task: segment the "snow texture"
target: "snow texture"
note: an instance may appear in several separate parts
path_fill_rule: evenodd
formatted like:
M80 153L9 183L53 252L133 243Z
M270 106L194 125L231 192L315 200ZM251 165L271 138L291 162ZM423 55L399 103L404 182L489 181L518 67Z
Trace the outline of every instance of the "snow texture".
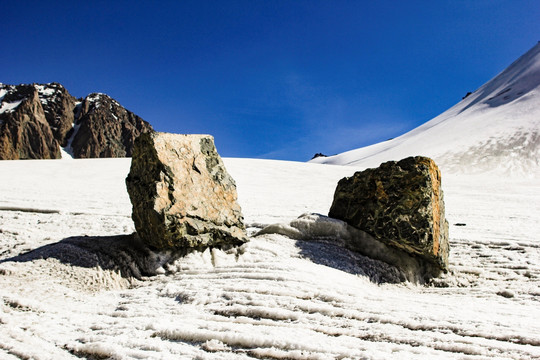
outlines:
M357 168L325 165L249 159L224 159L225 165L238 184L239 199L252 239L240 249L209 249L202 253L179 254L149 252L132 235L131 208L124 183L131 159L83 159L70 161L0 161L0 310L0 358L64 359L87 358L142 359L389 359L531 359L540 357L540 290L540 247L539 243L540 185L536 180L480 176L447 175L443 178L450 231L450 273L431 284L420 286L401 280L393 267L360 255L343 247L344 228L340 222L317 215L298 216L304 213L327 213L338 179L352 174ZM285 224L300 231L301 235L275 233L252 236L268 224Z

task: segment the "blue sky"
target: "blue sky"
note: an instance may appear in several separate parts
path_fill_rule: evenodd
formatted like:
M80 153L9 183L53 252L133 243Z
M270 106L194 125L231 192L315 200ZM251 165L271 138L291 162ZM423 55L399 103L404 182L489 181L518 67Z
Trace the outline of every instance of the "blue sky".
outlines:
M505 68L540 40L540 2L520 0L384 1L246 1L64 1L4 1L0 3L2 45L0 60L0 81L6 84L60 82L76 97L83 97L92 92L104 92L152 124L156 130L177 133L208 133L214 135L220 155L230 157L254 157L306 161L316 152L332 154L364 146L397 136L425 122L458 102L467 91L473 91Z

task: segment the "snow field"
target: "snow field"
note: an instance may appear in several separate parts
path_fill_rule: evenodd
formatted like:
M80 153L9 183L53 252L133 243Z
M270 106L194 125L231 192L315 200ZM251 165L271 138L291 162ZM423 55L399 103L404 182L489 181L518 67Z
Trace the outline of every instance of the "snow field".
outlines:
M344 152L335 156L315 158L312 162L341 165L352 165L360 167L377 167L383 162L391 160L399 160L408 156L424 155L433 158L443 172L467 174L485 174L489 172L495 175L536 178L540 176L540 45L537 44L502 72L451 108L443 113L409 132L394 139L369 146Z
M540 357L540 311L539 307L540 251L539 241L540 185L535 180L443 175L447 217L450 223L450 272L431 286L419 286L408 283L377 282L373 275L383 266L344 249L336 232L307 226L313 238L299 241L276 233L250 237L251 241L239 249L224 251L215 249L176 258L167 253L155 254L151 260L159 275L138 279L124 276L119 269L141 266L136 252L128 252L117 238L132 233L131 210L124 183L129 167L129 159L0 162L0 272L0 358L69 359L83 357L125 359L246 359L258 358L291 359L419 359L530 359ZM355 168L262 160L224 159L225 165L237 183L240 203L251 235L270 223L280 223L285 227L306 211L327 214L338 179L354 174ZM106 267L111 261L120 268Z

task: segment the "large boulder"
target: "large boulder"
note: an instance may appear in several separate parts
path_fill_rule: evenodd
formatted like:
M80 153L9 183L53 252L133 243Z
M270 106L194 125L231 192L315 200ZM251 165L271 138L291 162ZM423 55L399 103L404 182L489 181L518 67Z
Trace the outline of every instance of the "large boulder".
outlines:
M247 241L247 237L240 207L237 202L237 195L235 182L227 172L222 161L215 148L213 137L208 135L184 135L152 132L143 134L136 139L134 147L130 172L126 180L127 188L133 207L132 217L138 234L144 243L156 249L200 248L229 245L239 245Z
M378 168L357 172L351 177L341 179L337 186L329 213L330 217L343 220L352 226L363 231L387 245L413 256L426 266L427 275L434 276L448 268L449 245L448 240L448 223L445 218L443 194L441 187L441 173L432 159L418 156L404 159L398 162L391 161L383 164Z

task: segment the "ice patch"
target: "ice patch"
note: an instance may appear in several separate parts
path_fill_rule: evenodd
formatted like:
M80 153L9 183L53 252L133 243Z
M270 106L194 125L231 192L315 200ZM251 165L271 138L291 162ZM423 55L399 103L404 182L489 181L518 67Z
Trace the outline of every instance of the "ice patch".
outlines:
M56 91L55 89L51 87L47 87L46 85L35 85L36 90L38 91L39 95L44 96L52 96L55 92Z
M9 91L1 86L3 86L0 82L0 103L2 100L8 92Z
M12 112L21 104L24 99L23 99L21 100L20 100L12 102L2 102L2 104L0 108L0 114L7 112Z

